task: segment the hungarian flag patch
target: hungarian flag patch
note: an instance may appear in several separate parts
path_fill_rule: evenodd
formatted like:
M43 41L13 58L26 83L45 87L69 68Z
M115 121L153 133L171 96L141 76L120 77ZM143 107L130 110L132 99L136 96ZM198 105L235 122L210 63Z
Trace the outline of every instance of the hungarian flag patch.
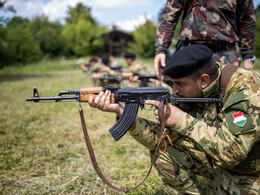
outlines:
M233 123L238 126L240 127L244 127L247 121L247 118L242 114L244 113L240 111L236 113L233 113L232 115L233 119Z

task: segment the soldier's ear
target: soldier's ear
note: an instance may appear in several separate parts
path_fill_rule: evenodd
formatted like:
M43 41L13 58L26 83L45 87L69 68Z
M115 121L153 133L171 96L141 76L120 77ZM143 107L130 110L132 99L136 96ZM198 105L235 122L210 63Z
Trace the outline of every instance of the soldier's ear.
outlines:
M209 76L208 74L203 74L199 77L198 82L198 83L201 89L204 89L210 85L210 81Z

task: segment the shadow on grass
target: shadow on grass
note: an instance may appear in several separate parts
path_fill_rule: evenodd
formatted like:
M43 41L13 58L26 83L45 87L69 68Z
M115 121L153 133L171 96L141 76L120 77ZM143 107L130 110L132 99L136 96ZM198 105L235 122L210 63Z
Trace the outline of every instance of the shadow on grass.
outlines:
M5 74L0 74L0 82L11 81L15 81L31 78L50 77L52 77L54 76L50 74L32 73L27 73L29 74L25 73L3 73Z

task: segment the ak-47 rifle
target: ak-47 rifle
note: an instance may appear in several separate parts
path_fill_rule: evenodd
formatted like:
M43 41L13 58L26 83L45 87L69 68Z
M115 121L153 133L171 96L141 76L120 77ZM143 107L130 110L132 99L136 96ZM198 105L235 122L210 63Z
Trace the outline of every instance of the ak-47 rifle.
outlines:
M144 104L146 100L156 100L161 101L158 107L158 111L163 115L160 111L165 109L161 107L166 101L189 102L214 102L218 103L221 102L221 98L183 98L173 97L167 89L163 87L149 87L127 88L120 88L117 86L109 86L105 87L82 88L77 90L69 90L61 91L57 96L51 97L40 97L37 88L33 88L33 97L27 99L27 101L32 101L36 103L45 102L62 102L75 101L79 102L79 110L81 121L83 131L86 143L92 163L96 171L99 176L107 185L116 190L125 192L125 193L135 189L141 185L146 179L149 175L156 160L156 155L153 157L151 166L146 176L141 183L130 189L126 188L122 188L115 186L110 182L106 178L103 174L99 167L97 162L95 156L91 143L87 130L84 117L83 110L81 106L81 102L87 102L91 96L97 96L99 92L108 90L112 92L110 99L112 103L125 102L125 107L121 117L109 130L111 134L116 141L120 139L128 130L134 121L136 117L139 107L144 108ZM159 151L162 143L166 144L165 139L168 136L164 134L164 126L162 122L161 127L161 137L157 145L155 154Z
M173 101L178 102L221 102L221 98L184 98L176 97L172 96L170 92L166 88L162 87L153 87L121 88L117 86L107 86L105 87L97 87L83 88L75 90L65 90L61 91L57 96L51 97L40 97L37 88L33 88L33 97L27 99L27 101L32 101L36 103L49 102L67 102L76 101L80 103L83 102L88 102L90 96L96 97L101 91L105 92L107 90L111 91L111 102L114 103L124 102L125 104L124 110L120 119L108 130L116 141L120 139L128 130L136 118L139 107L143 109L146 100L153 100L162 101L163 99L167 99L169 103Z
M92 75L92 78L96 78L100 80L108 80L112 82L119 82L126 79L129 80L133 77L136 76L139 78L137 79L141 81L140 86L141 87L147 87L149 82L150 82L150 79L158 79L156 75L157 74L149 74L131 73L125 73L113 75L105 75L98 73ZM160 80L162 81L170 86L172 86L172 82L171 79L165 77Z

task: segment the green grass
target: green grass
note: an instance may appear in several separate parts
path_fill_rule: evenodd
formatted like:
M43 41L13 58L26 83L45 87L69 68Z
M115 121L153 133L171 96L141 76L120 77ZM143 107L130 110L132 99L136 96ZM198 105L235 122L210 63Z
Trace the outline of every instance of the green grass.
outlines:
M43 60L39 62L35 63L32 63L24 65L20 64L21 65L9 66L5 67L2 69L0 69L0 73L9 73L20 72L18 73L25 72L39 72L52 71L71 70L78 70L78 68L77 64L82 63L88 63L89 61L89 57L85 57L87 58L74 59L70 59L70 60L62 58L54 60ZM123 67L127 67L127 65L124 59L125 58L111 58L113 65L122 65ZM152 64L152 60L148 60L151 66Z
M75 89L92 86L91 80L78 69L70 66L77 61L62 61L44 62L17 67L10 67L0 71L0 153L0 194L98 194L124 194L115 191L104 184L96 174L90 160L84 140L79 117L77 103L46 103L38 104L24 101L32 95L32 87L37 86L41 96L56 96L60 90ZM85 118L97 160L104 173L115 185L123 187L132 187L142 181L151 165L148 150L135 141L127 134L116 143L107 130L115 123L115 115L95 110L84 104ZM166 189L154 168L152 173L143 185L129 194L167 194ZM152 117L152 113L147 111L138 112L147 117Z
M41 96L56 96L60 90L73 89L92 86L92 82L80 70L65 68L62 70L57 70L45 71L45 68L35 69L32 64L23 68L19 68L13 72L6 69L0 73L0 98L1 102L0 107L0 194L121 194L125 193L119 193L105 185L96 174L90 160L84 140L78 113L78 106L76 102L64 103L47 103L37 104L25 101L27 98L32 96L32 87L37 86ZM136 142L128 134L117 142L114 141L108 130L115 122L115 115L95 110L84 104L83 106L88 129L96 155L97 160L104 173L115 185L123 187L132 187L142 181L148 171L150 164L150 160L148 150ZM153 170L151 175L143 185L129 194L165 194L166 191L156 171L157 170ZM149 111L143 111L143 115L150 115ZM49 64L58 62L48 62L45 67L51 66Z

